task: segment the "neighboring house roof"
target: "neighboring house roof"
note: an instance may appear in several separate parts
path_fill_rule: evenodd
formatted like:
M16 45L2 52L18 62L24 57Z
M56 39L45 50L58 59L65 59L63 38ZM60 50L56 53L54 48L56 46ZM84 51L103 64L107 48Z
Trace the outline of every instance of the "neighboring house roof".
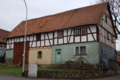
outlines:
M118 51L117 54L117 62L120 62L120 51Z
M2 29L0 29L0 42L5 43L6 43L6 39L5 39L8 35L10 32Z
M107 8L108 4L108 2L104 3L103 3L90 6L81 8L68 11L60 13L53 15L48 16L34 19L28 20L27 25L27 35L38 33L48 32L57 30L69 28L73 27L86 25L93 24L100 24L101 21L106 8ZM22 21L16 28L15 27L7 38L13 37L22 36L24 35L25 27L25 21Z

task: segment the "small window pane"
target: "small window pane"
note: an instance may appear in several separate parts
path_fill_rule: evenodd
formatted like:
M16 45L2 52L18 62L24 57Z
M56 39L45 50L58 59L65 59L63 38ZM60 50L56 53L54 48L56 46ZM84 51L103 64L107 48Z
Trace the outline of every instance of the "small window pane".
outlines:
M38 52L38 58L41 58L42 56L42 52L40 52L42 51Z
M63 35L63 31L59 31L58 36L58 37L62 37Z
M76 47L75 52L76 50L76 54L79 54L79 47Z
M80 47L80 54L86 54L86 48L87 47L84 46Z
M87 28L82 28L81 31L82 29L81 33L82 31L82 35L86 35L87 34L86 29Z
M75 31L75 35L80 35L80 33L79 29L76 29Z
M57 52L57 54L61 54L61 52Z

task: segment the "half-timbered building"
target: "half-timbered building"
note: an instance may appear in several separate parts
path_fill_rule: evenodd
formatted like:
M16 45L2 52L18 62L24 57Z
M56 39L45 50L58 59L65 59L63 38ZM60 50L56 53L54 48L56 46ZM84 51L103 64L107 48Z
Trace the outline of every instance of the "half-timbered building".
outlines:
M27 40L26 47L26 64L36 64L43 65L63 63L70 60L75 60L72 58L81 56L86 59L88 63L93 64L95 64L104 63L106 59L108 62L111 61L116 64L116 58L111 57L107 57L102 54L113 55L115 56L115 51L116 47L115 46L115 40L117 36L116 37L115 27L113 23L110 11L109 4L110 3L100 3L102 4L98 4L90 6L72 10L52 15L39 18L33 19L28 20L27 25L27 35L26 42ZM13 60L13 64L17 64L22 61L23 47L24 42L25 25L25 21L22 21L17 27L13 29L9 36L7 38L7 43L6 48L7 46L6 56L6 60L10 58L14 59ZM107 62L106 64L103 65L107 65Z
M0 29L0 63L3 63L5 58L4 59L5 54L4 54L6 50L6 38L10 32L2 29Z

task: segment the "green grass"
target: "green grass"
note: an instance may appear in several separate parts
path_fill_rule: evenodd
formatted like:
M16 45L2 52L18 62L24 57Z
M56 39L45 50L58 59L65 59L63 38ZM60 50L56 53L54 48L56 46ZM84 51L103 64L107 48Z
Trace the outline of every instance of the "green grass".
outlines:
M6 65L0 64L0 68L5 68L10 67L12 66L8 66Z
M8 74L17 76L21 75L22 71L22 67L14 67L1 64L0 65L0 73ZM71 70L57 69L49 69L45 67L38 67L38 70L43 71L79 71L77 70ZM28 70L28 67L25 67L25 70Z

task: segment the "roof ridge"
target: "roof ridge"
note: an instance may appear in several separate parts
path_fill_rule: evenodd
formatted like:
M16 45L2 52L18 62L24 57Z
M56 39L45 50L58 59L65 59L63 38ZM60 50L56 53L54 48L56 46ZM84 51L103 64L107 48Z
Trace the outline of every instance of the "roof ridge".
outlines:
M74 9L61 12L57 13L44 16L40 17L27 20L28 21L35 20L43 18L50 17L60 14L72 11L85 8L94 6L104 4L108 4L110 2L105 2L97 4L87 6ZM26 20L23 20L24 23Z

